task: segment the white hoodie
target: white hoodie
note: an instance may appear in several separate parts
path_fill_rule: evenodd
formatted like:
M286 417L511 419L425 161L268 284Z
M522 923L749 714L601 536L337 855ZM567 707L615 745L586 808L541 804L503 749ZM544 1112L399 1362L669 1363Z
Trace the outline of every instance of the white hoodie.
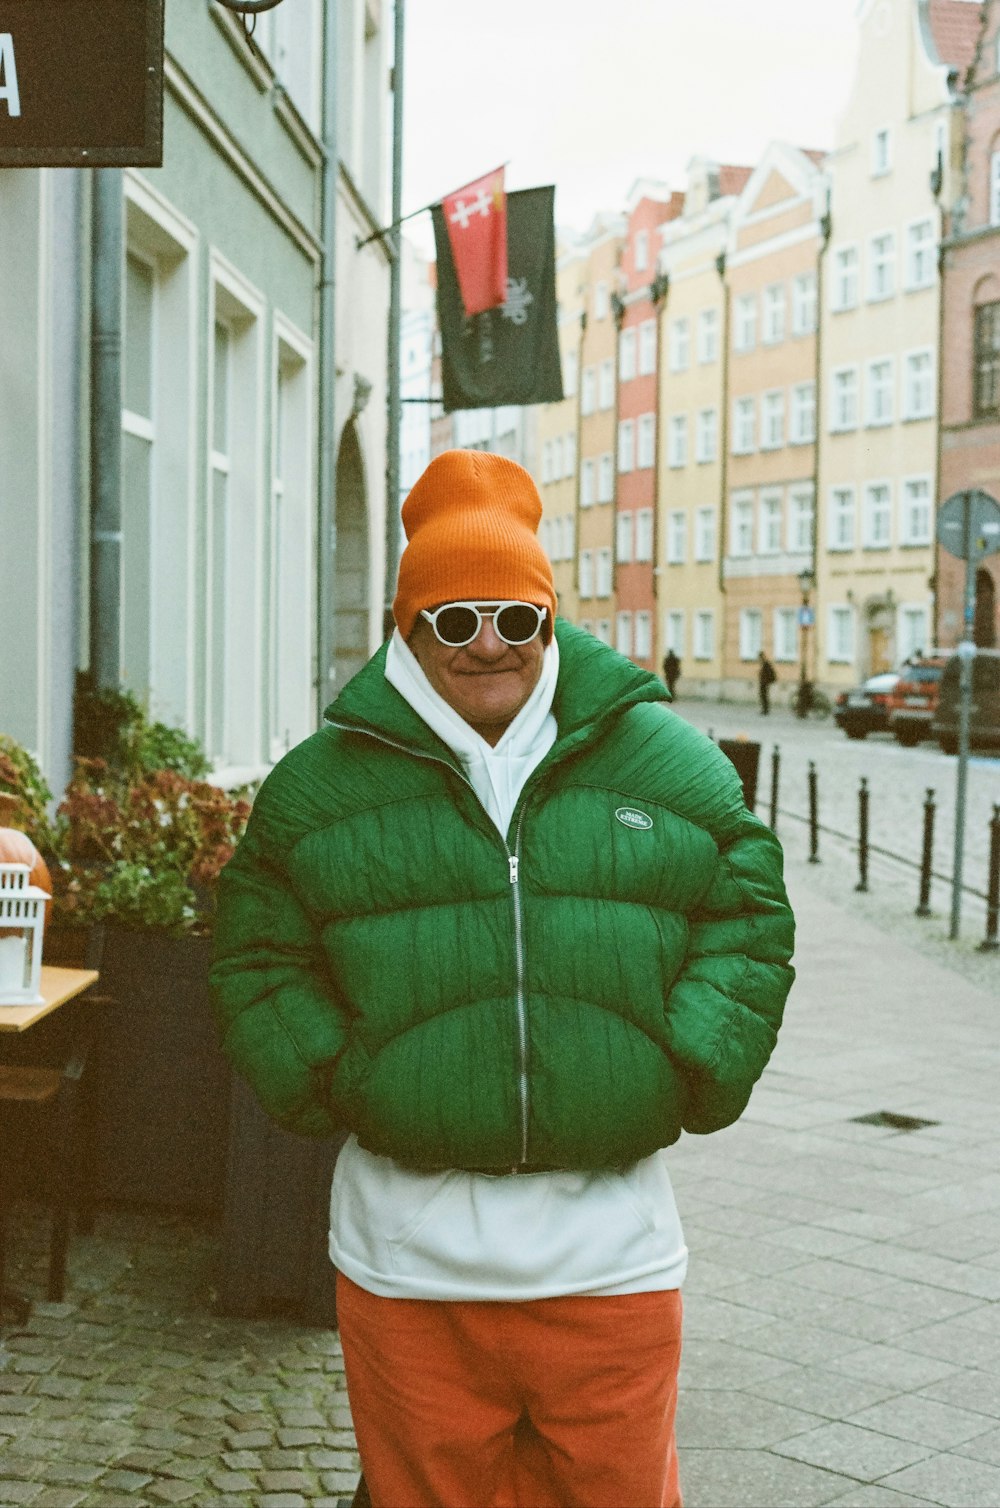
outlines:
M529 1300L573 1294L606 1295L680 1287L685 1275L687 1252L663 1152L621 1169L586 1172L562 1171L499 1177L456 1170L421 1172L364 1150L352 1135L338 1157L331 1194L329 1249L333 1263L357 1284L380 1296L442 1300ZM453 750L490 818L505 837L522 786L553 745L558 731L551 709L558 673L558 648L554 640L545 648L540 679L528 701L493 748L469 726L433 688L397 630L389 646L385 673L388 680L438 736Z

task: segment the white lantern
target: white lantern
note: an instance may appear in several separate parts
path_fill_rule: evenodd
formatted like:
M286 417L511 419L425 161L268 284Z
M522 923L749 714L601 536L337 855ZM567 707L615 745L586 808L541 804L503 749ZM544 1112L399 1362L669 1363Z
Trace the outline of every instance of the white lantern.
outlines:
M6 1006L43 1003L40 988L45 903L50 899L45 891L29 883L30 871L28 865L0 863L0 1008Z

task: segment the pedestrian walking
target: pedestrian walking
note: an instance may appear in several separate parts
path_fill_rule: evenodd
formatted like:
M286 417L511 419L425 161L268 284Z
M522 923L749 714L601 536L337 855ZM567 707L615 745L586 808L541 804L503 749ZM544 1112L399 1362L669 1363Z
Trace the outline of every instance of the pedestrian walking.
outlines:
M306 1135L348 1130L331 1191L330 1239L348 1389L363 1472L374 1508L468 1508L474 1504L671 1508L680 1503L674 1430L686 1248L663 1151L682 1133L720 1130L740 1116L773 1048L789 985L793 927L776 839L745 807L736 770L712 742L665 708L664 684L585 632L556 619L552 571L536 536L542 506L532 477L509 459L455 450L435 458L407 496L393 635L327 710L325 727L284 757L260 789L245 836L222 878L212 982L226 1050L276 1121Z
M763 650L759 654L759 661L758 684L761 715L769 716L770 704L770 689L777 678L775 668Z
M663 677L672 700L675 696L676 685L681 673L681 662L674 649L670 647L665 656L663 662Z

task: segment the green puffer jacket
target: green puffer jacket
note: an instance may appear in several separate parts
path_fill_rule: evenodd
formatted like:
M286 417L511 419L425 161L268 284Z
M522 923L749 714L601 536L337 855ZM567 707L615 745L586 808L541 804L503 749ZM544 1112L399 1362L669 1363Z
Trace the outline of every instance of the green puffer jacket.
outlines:
M321 1135L345 1126L370 1150L420 1168L594 1168L629 1163L673 1142L682 1130L708 1133L737 1119L770 1055L791 981L793 921L781 881L781 849L770 831L746 810L735 770L714 744L668 709L663 684L587 634L559 621L560 671L554 706L559 738L522 790L505 844L448 749L384 679L385 648L349 683L327 713L328 725L286 755L260 789L245 837L222 877L212 983L226 1051L274 1118L294 1131Z

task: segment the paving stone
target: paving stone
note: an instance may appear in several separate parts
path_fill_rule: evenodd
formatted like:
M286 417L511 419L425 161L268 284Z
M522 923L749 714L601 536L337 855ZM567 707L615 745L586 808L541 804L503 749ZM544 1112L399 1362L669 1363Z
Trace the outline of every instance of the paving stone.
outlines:
M918 1389L925 1390L927 1386L953 1374L959 1370L956 1366L936 1358L923 1356L888 1345L871 1345L858 1348L847 1355L832 1359L831 1366L834 1370L872 1380L894 1384L898 1392Z
M275 1432L264 1430L249 1430L245 1431L233 1431L228 1437L228 1444L231 1449L265 1449L273 1447L276 1436Z
M731 1391L705 1389L683 1395L679 1402L677 1418L677 1437L679 1445L704 1448L729 1447L745 1449L769 1445L815 1428L816 1415Z
M127 1493L137 1492L147 1485L152 1479L149 1474L125 1470L113 1470L106 1473L101 1479L100 1485L102 1489L111 1489Z
M278 1493L265 1493L258 1496L253 1500L257 1508L308 1508L307 1501L304 1497L297 1493L292 1492L288 1493L280 1492Z
M768 1451L691 1449L680 1451L680 1475L686 1508L762 1508L810 1508L829 1503L839 1490L850 1485L843 1476L774 1455Z
M251 1471L263 1469L263 1462L261 1456L256 1452L238 1450L236 1451L222 1451L220 1458L229 1469L236 1471L247 1470Z
M316 1428L321 1429L326 1426L327 1421L324 1415L314 1409L288 1409L281 1411L282 1424L288 1428Z
M755 1385L752 1391L755 1396L791 1406L832 1420L840 1419L895 1395L898 1389L888 1384L865 1381L817 1366L799 1368Z
M190 1502L199 1496L201 1490L198 1486L179 1480L157 1482L148 1489L149 1496L163 1502L170 1503Z
M47 1461L45 1469L46 1480L52 1485L73 1484L86 1485L94 1482L103 1474L100 1468L79 1463Z
M210 1484L221 1492L238 1493L254 1492L259 1484L246 1473L231 1471L229 1472L213 1472L209 1478Z
M819 1426L773 1446L777 1453L860 1480L873 1481L925 1458L932 1453L931 1447L919 1445L839 1422Z
M0 1475L0 1503L15 1508L19 1505L33 1502L41 1490L41 1484L29 1482L19 1481Z
M987 1432L980 1434L965 1442L954 1446L954 1454L965 1455L989 1464L1000 1466L1000 1429L995 1428L995 1421L991 1420Z
M830 1500L829 1508L927 1508L927 1499L916 1497L874 1484L856 1484L843 1496Z
M322 1431L315 1429L279 1429L277 1433L278 1444L283 1448L303 1447L322 1443L323 1437Z
M945 1450L963 1445L978 1435L986 1434L991 1429L987 1416L963 1410L947 1404L915 1395L904 1395L875 1405L853 1414L847 1422L888 1435Z
M320 1472L320 1482L324 1490L332 1493L341 1492L353 1494L359 1478L359 1467L357 1463L352 1470L337 1470Z
M1000 1503L1000 1468L948 1452L896 1472L885 1478L883 1485L905 1493L909 1491L945 1508L983 1508L990 1504Z
M32 1508L77 1508L86 1502L87 1494L73 1488L45 1487L32 1501Z
M291 1470L265 1470L260 1475L259 1481L261 1489L266 1493L297 1492L308 1492L313 1484L304 1472Z

